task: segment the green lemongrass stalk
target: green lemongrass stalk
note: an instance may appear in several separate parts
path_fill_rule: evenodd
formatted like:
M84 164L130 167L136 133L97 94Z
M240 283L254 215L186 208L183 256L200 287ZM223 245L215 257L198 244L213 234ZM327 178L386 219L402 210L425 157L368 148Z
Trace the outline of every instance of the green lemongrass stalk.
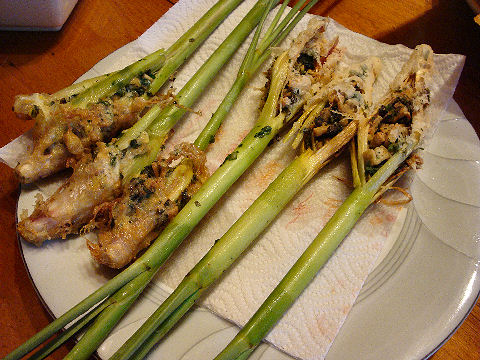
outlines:
M150 87L151 93L156 93L163 85L178 67L185 62L188 58L195 50L213 31L243 0L220 0L210 9L185 33L166 51L166 55L167 59L162 69L158 72Z
M267 38L274 30L282 16L285 10L288 5L289 1L284 1L281 6L279 10L277 12L269 27L266 31L264 35L264 38Z
M194 195L170 223L145 253L135 262L119 275L131 274L130 279L135 278L141 269L151 269L156 271L220 198L264 150L268 144L283 126L283 116L276 116L278 100L286 78L288 69L288 60L287 56L280 56L274 65L272 82L267 100L260 116L256 124L240 145L229 155L225 161Z
M80 331L93 321L104 309L110 305L110 301L104 301L104 302L88 313L55 338L53 339L31 356L27 359L32 360L38 360L43 359L52 353L74 335Z
M218 129L249 79L256 71L256 69L250 69L256 53L255 52L263 25L268 13L269 12L265 12L262 17L245 56L239 68L236 79L228 92L207 124L193 143L200 149L205 150L209 144L214 142L215 135ZM273 1L270 1L269 7L273 7ZM281 9L285 9L283 5Z
M151 269L142 273L125 285L109 299L110 305L103 310L96 318L94 322L64 359L89 359L90 357L100 345L124 314L138 297L155 273Z
M85 90L89 88L99 82L105 79L109 74L106 74L87 79L73 84L54 93L51 96L52 99L57 100L64 98L68 98Z
M32 350L66 325L87 311L93 306L109 296L133 279L152 268L151 263L155 264L155 256L147 252L144 260L137 261L100 288L46 327L8 355L4 359L18 359ZM259 0L247 15L194 76L194 80L186 84L194 89L183 88L179 95L179 104L188 107L193 103L192 98L198 98L213 77L233 54L256 25L260 19L268 4L268 0ZM151 130L152 143L158 143L162 137L166 137L166 133L162 135L161 131L175 124L186 110L175 106L170 106L159 113L165 117L156 118L147 129ZM134 161L141 161L142 165L132 166L127 175L131 176L140 169L146 162L147 155ZM126 139L128 143L135 138ZM149 159L153 160L154 156L150 155ZM144 279L145 285L149 282ZM263 145L267 145L270 139ZM272 109L272 113L276 110Z
M417 146L419 137L414 137L415 140L408 143L388 160L375 174L369 181L355 189L339 208L317 236L257 311L237 335L215 359L217 360L238 359L245 353L250 351L258 345L308 285L354 226L358 220L374 199L377 193L388 179L407 158Z
M198 296L191 296L172 312L164 321L161 326L156 329L142 344L135 352L128 357L128 359L133 360L141 360L145 358L153 347L158 343L159 339L163 338L168 332L184 315L194 304ZM123 356L117 353L114 357L120 358Z
M355 134L357 127L356 122L351 122L344 130L320 149L316 151L309 149L291 162L230 228L214 245L188 274L174 291L136 332L118 351L110 360L126 359L136 348L144 355L173 325L170 317L180 318L212 283L218 279L221 275L251 244L267 227L280 212L314 175L339 151L348 143Z
M297 16L297 20L292 21L289 25L289 23L298 11L305 3L305 1L299 1L293 6L291 10L280 23L281 24L274 28L271 27L267 32L263 42L258 48L257 51L263 55L258 58L257 64L254 64L254 68L258 68L265 60L271 54L266 52L268 47L271 47L270 43L273 42L277 44L284 39L284 38L293 28L296 24L303 16L318 0L311 2L304 7ZM278 21L280 17L274 19L274 23Z

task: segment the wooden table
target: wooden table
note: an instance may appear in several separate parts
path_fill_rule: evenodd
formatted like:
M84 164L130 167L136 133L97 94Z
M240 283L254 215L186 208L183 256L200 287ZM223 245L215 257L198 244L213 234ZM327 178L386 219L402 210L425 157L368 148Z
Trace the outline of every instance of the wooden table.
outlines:
M106 55L139 36L175 3L164 0L146 0L133 2L128 0L105 1L99 0L80 0L61 32L0 32L0 87L3 95L0 104L0 146L4 145L30 128L32 123L18 120L11 111L15 94L37 92L53 92L71 83ZM479 135L480 131L480 69L480 27L473 22L474 12L461 0L378 0L374 1L354 0L323 0L312 9L313 13L332 17L350 29L390 44L401 43L411 47L423 42L429 43L437 53L457 53L468 55L465 67L454 97ZM15 210L19 187L12 170L2 164L0 182L0 246L2 257L0 265L0 356L3 356L45 326L51 320L35 292L23 264L16 240L15 223ZM480 359L480 306L478 302L472 312L454 335L431 359L437 360L444 359ZM53 355L53 359L61 359L71 347L70 343Z

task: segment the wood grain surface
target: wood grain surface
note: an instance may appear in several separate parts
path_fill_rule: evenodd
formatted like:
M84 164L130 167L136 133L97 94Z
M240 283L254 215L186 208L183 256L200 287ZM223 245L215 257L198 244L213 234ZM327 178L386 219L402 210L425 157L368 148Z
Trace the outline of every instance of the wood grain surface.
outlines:
M33 123L17 119L11 110L15 94L38 92L53 92L70 84L105 56L139 36L171 7L175 1L157 0L132 1L128 0L103 1L99 0L80 0L62 29L57 32L14 32L0 31L0 87L2 96L0 102L0 146L4 145L30 128ZM390 44L400 43L412 47L419 43L429 43L437 53L460 53L468 57L454 97L477 132L480 133L480 70L480 26L473 21L474 13L463 0L378 0L374 1L356 0L323 0L313 8L312 13L331 17L352 30ZM4 356L46 325L51 319L38 297L26 271L18 248L15 227L15 213L19 184L11 169L0 163L0 247L2 258L0 265L0 356ZM480 306L478 302L470 314L456 332L431 358L435 360L453 359L472 360L480 359ZM52 355L52 359L62 359L73 344L68 344Z

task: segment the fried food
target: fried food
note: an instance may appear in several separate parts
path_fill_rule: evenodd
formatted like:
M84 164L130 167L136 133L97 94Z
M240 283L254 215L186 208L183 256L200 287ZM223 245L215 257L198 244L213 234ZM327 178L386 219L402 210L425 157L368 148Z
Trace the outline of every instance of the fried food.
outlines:
M123 267L133 260L140 251L148 246L161 230L177 213L209 176L205 164L206 158L204 153L191 144L183 143L166 159L160 160L145 168L140 176L133 178L122 196L110 202L104 203L95 210L95 217L88 227L99 227L97 243L88 242L88 246L93 258L99 263L115 268Z

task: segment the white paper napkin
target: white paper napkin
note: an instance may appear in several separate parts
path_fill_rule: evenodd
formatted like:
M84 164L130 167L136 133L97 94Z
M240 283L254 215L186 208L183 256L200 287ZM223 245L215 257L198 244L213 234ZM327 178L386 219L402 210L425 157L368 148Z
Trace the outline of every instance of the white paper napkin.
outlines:
M350 180L349 168L345 158L339 158L318 174L297 196L247 252L222 277L202 300L202 304L217 314L241 325L247 321L289 269L352 189L345 184ZM356 226L312 283L267 337L267 341L285 352L302 359L323 359L333 341L382 249L400 208L375 205L369 208ZM173 288L267 186L294 157L293 151L278 141L267 150L225 195L168 261L155 280L165 286ZM215 0L180 1L138 39L98 63L84 78L117 69L160 47L167 47L186 30L213 4ZM357 62L368 56L378 56L383 62L383 70L374 88L374 99L380 98L412 50L401 45L391 46L352 32L331 20L326 32L327 38L340 37L339 46L346 49L345 62ZM261 74L251 81L235 105L219 131L216 141L207 151L208 166L213 172L245 136L256 120L261 93L258 89L264 85L265 77ZM197 114L188 114L175 128L175 134L167 144L167 151L180 141L193 141L213 112L233 82L239 65L248 46L248 41L241 48L194 107ZM430 112L433 120L438 118L454 91L465 59L459 55L435 55L436 72ZM222 24L197 52L177 73L174 87L180 89L254 4L254 0L247 0ZM24 136L0 149L0 159L14 167L19 159L15 157L28 142ZM312 15L307 15L297 26L283 44L284 48L304 28Z

